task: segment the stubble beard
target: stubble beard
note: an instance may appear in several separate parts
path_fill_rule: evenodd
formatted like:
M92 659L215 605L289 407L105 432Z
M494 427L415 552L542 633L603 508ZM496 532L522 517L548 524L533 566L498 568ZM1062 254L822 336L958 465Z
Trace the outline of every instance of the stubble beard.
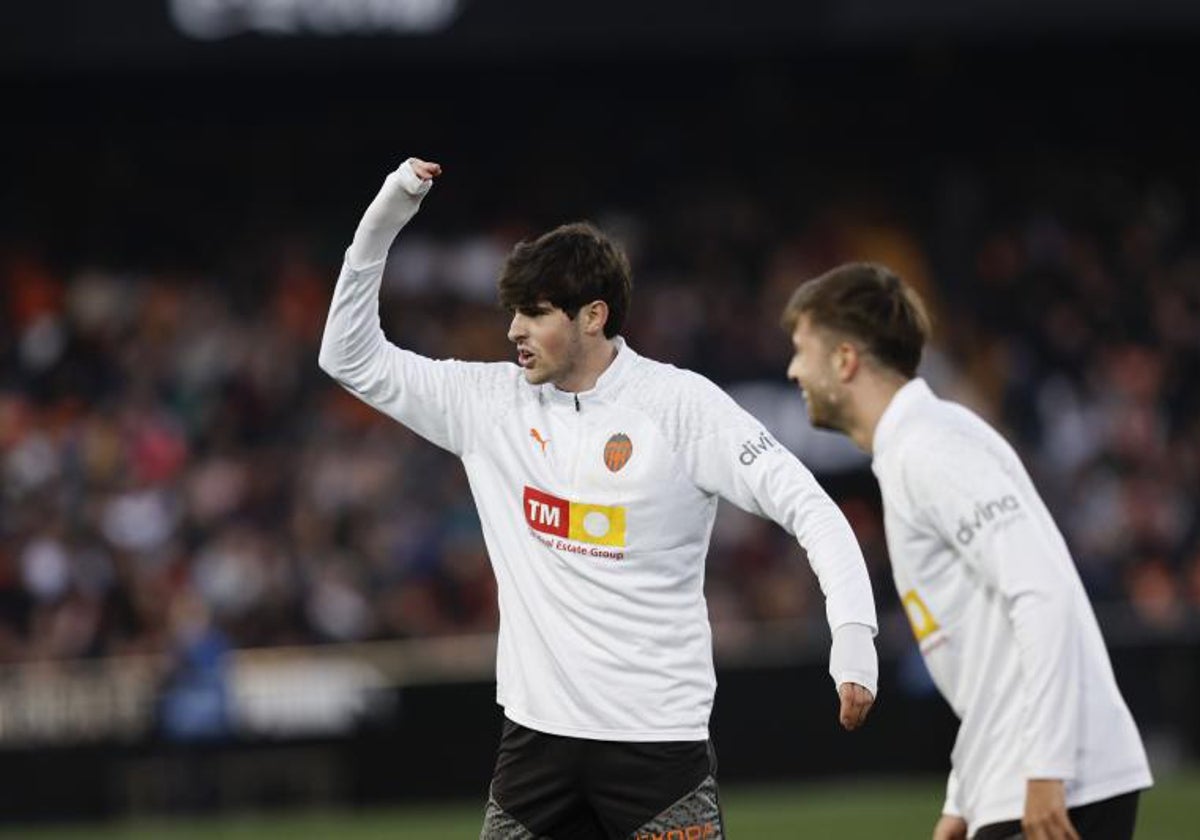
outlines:
M548 366L545 357L541 355L536 356L537 369L531 368L525 368L524 372L527 382L532 385L542 385L548 383L558 386L572 377L582 358L582 344L578 335L573 335L571 339L563 349L561 357L557 365L552 367Z
M536 386L544 384L550 377L545 372L526 367L523 371L524 376L528 384Z
M575 331L564 348L560 362L554 370L548 371L543 381L548 381L566 391L563 383L572 378L581 364L583 355L581 336Z
M806 389L805 393L810 423L815 428L841 433L847 433L841 404L837 398L825 393L816 392Z

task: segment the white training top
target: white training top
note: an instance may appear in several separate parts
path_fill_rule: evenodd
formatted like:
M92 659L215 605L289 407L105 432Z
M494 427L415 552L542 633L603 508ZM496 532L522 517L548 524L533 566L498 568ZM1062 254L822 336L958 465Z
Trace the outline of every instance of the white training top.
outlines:
M1064 779L1069 808L1151 786L1152 778L1136 726L1117 687L1099 627L1064 540L1012 447L978 416L956 404L938 399L922 379L913 379L896 393L875 430L873 468L881 487L894 580L934 682L962 721L953 751L945 812L965 818L972 833L980 826L1022 817L1026 779Z
M843 515L800 462L720 389L697 374L643 358L617 338L617 356L591 390L575 394L529 384L516 364L435 361L389 344L380 329L377 298L384 261L354 268L351 250L337 283L321 348L320 365L354 394L463 460L498 585L500 620L497 660L497 698L511 720L542 732L585 738L627 741L704 740L715 690L710 631L703 589L704 563L719 496L780 524L804 545L826 598L827 619L836 634L853 625L863 631L870 660L832 666L835 683L854 681L875 692L875 656L869 640L877 624L870 585L859 547Z

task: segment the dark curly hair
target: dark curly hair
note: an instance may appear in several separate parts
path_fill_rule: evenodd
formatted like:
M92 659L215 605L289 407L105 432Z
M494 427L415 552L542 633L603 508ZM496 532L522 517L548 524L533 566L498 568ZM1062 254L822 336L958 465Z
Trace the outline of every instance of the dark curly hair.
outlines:
M515 246L507 258L498 280L500 304L509 312L521 311L533 315L542 301L564 310L571 319L575 318L581 307L593 301L602 300L609 307L603 334L610 339L619 332L625 321L630 303L632 284L630 265L625 254L616 244L589 222L577 222L560 226L531 241L522 241Z

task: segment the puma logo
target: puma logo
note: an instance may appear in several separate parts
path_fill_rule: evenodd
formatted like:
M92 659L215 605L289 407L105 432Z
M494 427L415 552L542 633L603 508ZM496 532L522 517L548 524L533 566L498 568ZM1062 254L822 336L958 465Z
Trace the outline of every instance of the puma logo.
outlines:
M543 438L540 432L535 428L530 428L530 434L531 438L540 445L543 455L546 451L546 447L550 441Z

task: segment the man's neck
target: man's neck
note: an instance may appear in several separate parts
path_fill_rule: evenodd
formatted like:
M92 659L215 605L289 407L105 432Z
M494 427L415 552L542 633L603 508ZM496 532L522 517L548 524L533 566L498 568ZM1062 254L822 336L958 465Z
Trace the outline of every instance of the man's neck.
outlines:
M594 388L599 378L609 367L617 356L618 348L614 340L605 338L586 351L580 361L566 378L553 384L560 390L573 393L589 391Z
M875 432L884 413L897 393L909 380L897 373L881 372L868 375L857 385L854 401L854 417L847 430L847 435L860 449L869 454L873 452Z

